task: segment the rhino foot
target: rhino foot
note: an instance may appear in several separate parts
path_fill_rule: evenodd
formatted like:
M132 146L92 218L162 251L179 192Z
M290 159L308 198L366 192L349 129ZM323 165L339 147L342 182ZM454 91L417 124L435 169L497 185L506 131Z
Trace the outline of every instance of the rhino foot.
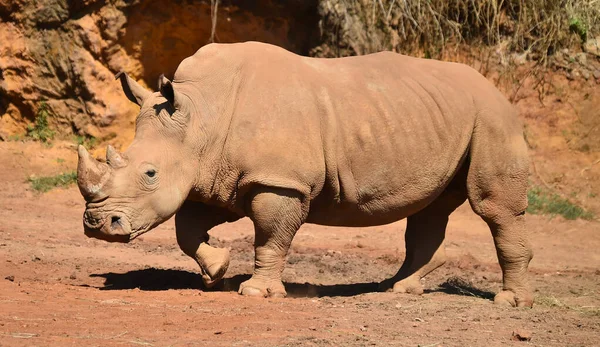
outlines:
M423 287L418 278L412 276L402 280L394 282L393 278L382 282L379 286L380 290L383 291L398 293L405 293L419 295L423 294Z
M252 276L252 278L240 284L240 287L238 293L242 295L250 296L265 297L275 297L282 298L287 295L283 284L280 280L258 279Z
M203 282L207 288L211 288L223 278L229 266L230 258L229 250L222 248L215 248L204 243L201 244L197 253L197 261L200 266Z
M494 303L500 305L509 305L513 307L533 307L533 296L529 293L525 293L520 295L512 291L508 290L503 290L497 294L494 298Z

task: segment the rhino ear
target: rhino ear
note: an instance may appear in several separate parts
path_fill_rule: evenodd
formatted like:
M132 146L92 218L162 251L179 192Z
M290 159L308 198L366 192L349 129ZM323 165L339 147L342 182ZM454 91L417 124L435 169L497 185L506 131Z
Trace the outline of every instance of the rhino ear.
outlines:
M150 91L140 85L134 80L130 78L125 72L121 71L115 75L115 79L119 79L121 83L124 92L129 100L141 106L146 98L152 94Z
M162 74L159 78L159 82L158 84L161 95L166 98L169 103L175 107L175 109L181 109L181 96L175 90L171 81Z

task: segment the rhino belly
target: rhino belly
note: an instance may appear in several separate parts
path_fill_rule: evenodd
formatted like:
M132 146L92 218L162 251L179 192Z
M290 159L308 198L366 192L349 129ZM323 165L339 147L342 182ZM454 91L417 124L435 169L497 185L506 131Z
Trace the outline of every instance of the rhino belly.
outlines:
M339 175L339 188L325 187L322 193L312 201L307 222L322 225L357 227L374 226L392 223L407 217L423 209L439 196L448 185L463 162L464 155L459 155L454 162L443 165L426 160L419 165L399 167L389 163L383 163L371 166L371 175L358 180L349 173Z

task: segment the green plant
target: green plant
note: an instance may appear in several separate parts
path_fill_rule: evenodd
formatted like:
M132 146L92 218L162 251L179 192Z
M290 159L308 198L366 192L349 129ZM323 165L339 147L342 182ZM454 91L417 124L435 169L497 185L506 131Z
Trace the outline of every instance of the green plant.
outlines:
M8 141L19 141L23 140L23 136L18 134L13 134L8 137Z
M584 42L587 40L587 26L581 19L577 18L572 18L569 22L569 27L570 31L576 34L580 37L581 41Z
M576 205L567 199L547 190L544 190L539 187L533 187L527 192L528 204L527 212L533 214L539 214L560 215L567 219L572 220L580 218L585 219L593 219L593 214Z
M46 103L43 100L38 106L37 112L34 125L28 125L27 130L26 137L30 138L36 141L40 141L44 143L47 143L54 138L55 132L49 128L48 117L50 116L50 112Z
M66 187L77 182L77 171L70 171L72 172L62 173L58 175L52 176L35 177L33 176L28 178L28 181L31 185L34 190L42 193L47 192L54 188L59 187Z

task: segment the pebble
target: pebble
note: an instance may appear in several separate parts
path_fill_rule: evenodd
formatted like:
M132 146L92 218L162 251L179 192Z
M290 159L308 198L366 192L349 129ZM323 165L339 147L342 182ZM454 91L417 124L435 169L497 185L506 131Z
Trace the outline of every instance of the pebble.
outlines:
M581 73L582 76L587 80L591 77L589 72L586 70L582 70Z
M530 341L532 337L532 333L530 331L519 329L517 329L513 331L512 336L512 340L517 341Z

